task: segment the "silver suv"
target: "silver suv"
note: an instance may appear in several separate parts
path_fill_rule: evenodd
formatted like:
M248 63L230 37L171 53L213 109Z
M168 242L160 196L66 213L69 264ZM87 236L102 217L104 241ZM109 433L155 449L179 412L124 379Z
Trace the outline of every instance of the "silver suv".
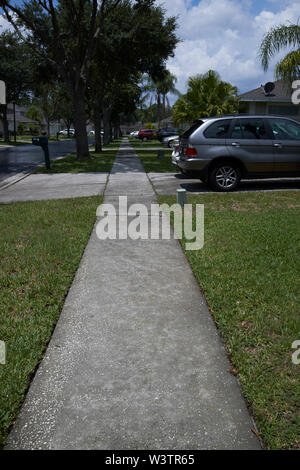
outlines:
M300 123L286 117L270 115L232 115L201 119L196 122L180 136L179 149L179 156L175 162L183 173L197 173L202 181L219 191L232 191L237 187L241 179L250 178L268 178L292 176L300 176Z

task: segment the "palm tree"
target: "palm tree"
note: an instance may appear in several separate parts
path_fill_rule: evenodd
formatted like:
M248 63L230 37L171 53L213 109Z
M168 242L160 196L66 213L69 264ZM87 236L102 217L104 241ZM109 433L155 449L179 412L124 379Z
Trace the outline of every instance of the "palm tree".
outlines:
M238 108L237 89L229 83L221 80L219 74L210 69L207 73L194 76L189 78L188 83L188 88L187 93L180 98L173 106L173 118L176 123L192 123L196 118L208 117L225 114L230 114L236 112Z
M265 71L268 69L271 58L282 49L288 47L292 47L296 49L287 54L281 61L276 64L275 75L277 79L282 79L290 82L300 77L300 26L297 24L292 24L290 25L280 25L271 29L268 33L266 33L260 46L259 53L262 65Z
M150 98L150 108L152 104L152 97L154 93L157 107L157 116L158 128L160 128L160 123L162 115L166 115L167 104L169 108L168 93L172 93L180 96L180 92L175 88L175 84L178 79L166 69L163 78L160 80L154 80L149 77L148 76L146 84L143 87L143 91L147 93L146 97L147 96L152 95Z

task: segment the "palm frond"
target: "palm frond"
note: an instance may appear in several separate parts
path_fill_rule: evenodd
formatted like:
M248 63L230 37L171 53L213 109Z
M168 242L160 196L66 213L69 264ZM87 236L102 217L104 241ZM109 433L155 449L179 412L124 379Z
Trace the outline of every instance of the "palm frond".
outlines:
M295 47L299 48L300 44L300 26L297 24L292 24L290 25L280 25L277 27L273 27L269 32L265 34L259 50L259 56L264 70L267 71L271 58L283 48L290 47Z
M300 49L291 52L284 57L276 66L275 75L277 79L283 79L284 81L291 82L296 79L300 77Z

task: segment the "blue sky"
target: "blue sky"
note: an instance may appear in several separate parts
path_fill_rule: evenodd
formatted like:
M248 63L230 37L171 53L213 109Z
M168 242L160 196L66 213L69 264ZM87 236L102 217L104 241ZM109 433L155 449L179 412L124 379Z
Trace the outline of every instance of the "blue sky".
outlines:
M258 51L259 45L265 33L275 25L300 22L300 9L299 0L160 0L156 1L165 8L168 16L177 15L179 24L178 33L182 41L176 48L175 57L168 60L167 67L177 78L177 88L183 93L186 89L186 84L188 77L205 72L210 69L216 70L220 74L222 79L230 82L237 87L240 93L256 88L262 84L274 80L274 68L276 63L283 55L284 51L274 58L267 73L263 71L258 58Z
M182 92L186 92L186 84L189 77L212 69L218 72L223 80L228 81L237 87L240 93L256 88L268 81L274 81L274 68L277 61L288 51L284 51L273 60L268 71L264 73L258 58L258 49L264 35L272 27L276 25L300 22L300 5L299 0L156 0L156 4L164 6L167 16L178 15L178 29L177 33L181 40L176 49L174 58L170 58L167 63L167 67L177 78L176 87ZM0 25L6 26L4 19L0 17ZM172 97L171 102L175 101L176 97Z

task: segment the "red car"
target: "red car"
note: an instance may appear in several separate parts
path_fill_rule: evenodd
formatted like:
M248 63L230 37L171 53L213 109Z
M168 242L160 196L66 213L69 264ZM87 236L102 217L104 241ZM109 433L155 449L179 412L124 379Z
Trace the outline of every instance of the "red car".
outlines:
M152 140L152 139L156 138L156 131L152 129L143 129L139 131L138 137L139 139L144 141L148 140Z

